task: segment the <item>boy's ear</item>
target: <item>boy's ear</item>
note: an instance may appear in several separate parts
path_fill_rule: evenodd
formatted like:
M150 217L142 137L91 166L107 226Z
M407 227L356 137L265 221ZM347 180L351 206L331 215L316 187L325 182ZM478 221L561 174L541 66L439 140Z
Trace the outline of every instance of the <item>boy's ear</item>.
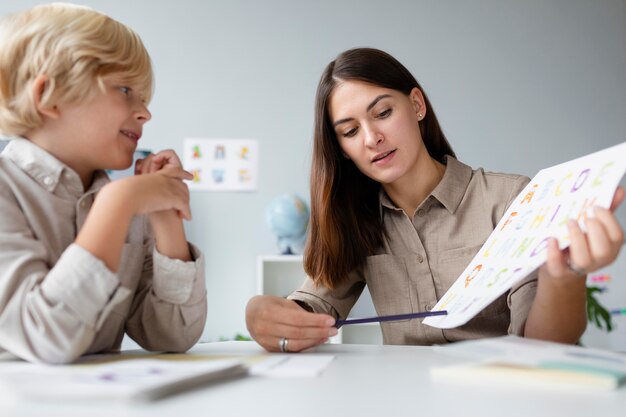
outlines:
M59 111L56 105L51 106L42 104L42 97L44 93L49 80L48 76L44 74L37 76L33 82L31 94L32 94L34 103L38 111L45 116L55 119L59 117Z

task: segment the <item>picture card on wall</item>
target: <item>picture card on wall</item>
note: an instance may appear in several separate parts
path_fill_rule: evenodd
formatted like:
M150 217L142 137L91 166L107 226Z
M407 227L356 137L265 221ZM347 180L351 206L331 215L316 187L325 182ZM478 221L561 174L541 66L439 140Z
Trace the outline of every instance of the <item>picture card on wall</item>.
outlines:
M578 222L581 228L585 230L584 218L593 216L593 206L609 208L615 191L626 170L626 142L607 149L539 171L513 202L486 241L467 267L434 307L432 311L447 310L447 316L427 317L422 323L439 328L453 328L464 324L504 293L543 264L547 258L547 244L550 238L557 238L561 250L571 245L567 224L572 219Z
M193 174L194 178L187 182L191 191L253 191L257 190L258 174L259 148L257 139L186 138L184 142L184 168Z

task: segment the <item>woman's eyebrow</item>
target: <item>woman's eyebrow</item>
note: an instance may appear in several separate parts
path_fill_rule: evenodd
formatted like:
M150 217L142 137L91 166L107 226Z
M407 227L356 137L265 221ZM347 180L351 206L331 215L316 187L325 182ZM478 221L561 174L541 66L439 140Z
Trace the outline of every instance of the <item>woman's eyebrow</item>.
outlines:
M391 95L389 94L383 94L378 96L367 106L366 111L370 111L379 101L385 98L391 97ZM340 124L353 120L353 118L345 118L334 122L332 127L335 127Z
M366 111L370 111L379 101L385 98L391 97L391 95L389 94L384 94L377 96L368 106L366 110Z

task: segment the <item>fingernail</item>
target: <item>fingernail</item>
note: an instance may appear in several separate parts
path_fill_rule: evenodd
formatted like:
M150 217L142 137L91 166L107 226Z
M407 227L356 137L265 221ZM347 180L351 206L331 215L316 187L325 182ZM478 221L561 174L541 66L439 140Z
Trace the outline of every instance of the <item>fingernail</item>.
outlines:
M338 329L336 328L331 328L329 331L329 335L330 337L335 336L338 334Z
M326 320L325 324L328 326L333 326L335 324L335 320L331 318L331 319Z

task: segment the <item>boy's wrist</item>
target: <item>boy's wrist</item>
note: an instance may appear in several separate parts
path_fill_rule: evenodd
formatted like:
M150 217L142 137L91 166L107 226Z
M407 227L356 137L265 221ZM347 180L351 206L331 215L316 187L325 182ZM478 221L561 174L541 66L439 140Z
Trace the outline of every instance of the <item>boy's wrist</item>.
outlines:
M187 242L181 218L176 210L166 210L153 213L149 215L150 223L154 233L156 247L159 253L173 259L179 259L185 261L190 261L192 259Z
M96 196L96 201L101 200L102 202L115 207L117 216L122 216L131 219L136 213L137 209L135 201L138 199L132 197L134 192L122 179L108 184L100 190Z

